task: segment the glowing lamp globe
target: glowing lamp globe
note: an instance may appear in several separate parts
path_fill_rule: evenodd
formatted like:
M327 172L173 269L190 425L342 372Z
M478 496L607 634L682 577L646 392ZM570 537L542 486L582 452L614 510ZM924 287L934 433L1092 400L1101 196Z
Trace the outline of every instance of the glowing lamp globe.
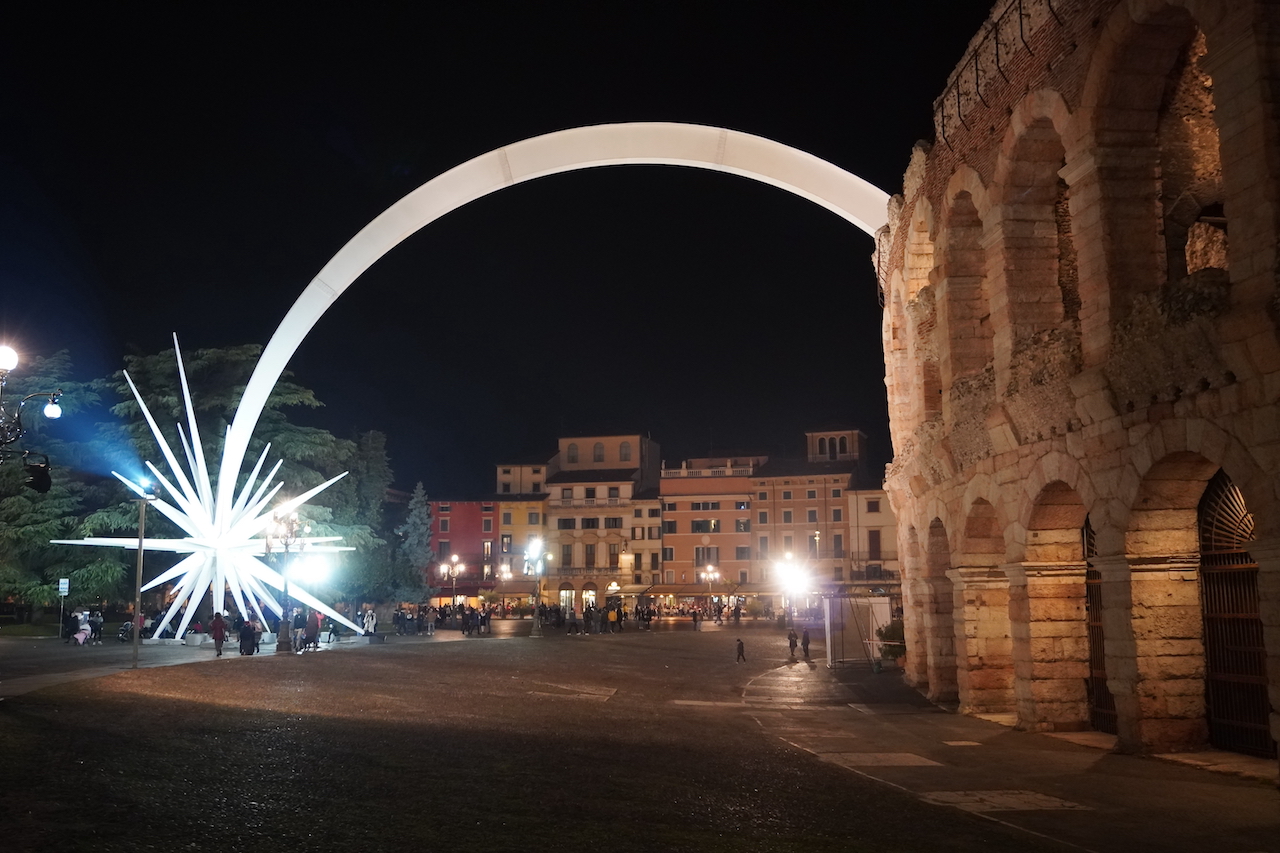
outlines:
M18 365L18 354L14 349L6 345L0 345L0 370L7 371L13 370Z
M43 412L46 417L50 419L59 419L62 415L62 408L58 403L51 401L45 405Z

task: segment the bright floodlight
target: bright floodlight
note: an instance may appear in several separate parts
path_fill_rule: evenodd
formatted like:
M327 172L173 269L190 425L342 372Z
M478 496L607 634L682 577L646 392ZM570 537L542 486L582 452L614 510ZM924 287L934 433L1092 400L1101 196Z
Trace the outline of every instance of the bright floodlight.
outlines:
M9 371L15 369L18 363L18 354L14 349L6 345L0 345L0 370Z
M62 413L62 408L58 403L51 400L51 401L46 404L43 410L44 415L50 419L57 419L61 417Z

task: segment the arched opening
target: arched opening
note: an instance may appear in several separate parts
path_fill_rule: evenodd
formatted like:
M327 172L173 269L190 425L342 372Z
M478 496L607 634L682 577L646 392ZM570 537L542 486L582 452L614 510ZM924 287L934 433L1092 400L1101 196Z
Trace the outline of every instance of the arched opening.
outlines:
M827 439L823 437L818 437L818 457L824 457L827 455Z
M928 698L937 702L955 702L959 697L955 641L954 600L953 584L947 574L951 566L951 551L945 525L936 517L930 524L925 559L926 591L922 605L926 636L927 656Z
M996 391L1023 441L1048 439L1055 428L1064 431L1076 417L1075 400L1067 381L1080 370L1080 293L1067 183L1058 175L1065 165L1065 151L1051 118L1041 116L1028 121L999 169L1002 176L998 256L999 275L992 287Z
M942 414L941 377L936 331L938 325L935 287L932 282L934 266L934 246L929 234L926 211L913 218L907 240L905 261L906 309L911 322L909 346L909 357L916 370L913 383L916 395L912 405L912 423L925 421Z
M558 594L558 602L561 609L566 615L575 607L575 590L572 584L568 582L562 582L559 587Z
M593 447L592 460L595 463L602 463L605 459L605 450L603 442L596 442Z
M579 456L578 447L575 443L571 443L567 446L566 453L566 461L571 464L579 463Z
M987 500L978 497L973 503L966 518L957 563L949 574L954 578L955 626L958 690L962 710L967 713L1003 713L1012 709L1014 702L1014 677L1009 615L1009 579L1001 567L1006 551L1002 526L994 506Z
M1206 711L1210 742L1214 747L1275 759L1278 747L1270 732L1271 707L1268 694L1267 659L1258 595L1258 564L1244 547L1254 538L1254 521L1241 493L1221 469L1209 483L1199 504L1201 599L1204 624Z

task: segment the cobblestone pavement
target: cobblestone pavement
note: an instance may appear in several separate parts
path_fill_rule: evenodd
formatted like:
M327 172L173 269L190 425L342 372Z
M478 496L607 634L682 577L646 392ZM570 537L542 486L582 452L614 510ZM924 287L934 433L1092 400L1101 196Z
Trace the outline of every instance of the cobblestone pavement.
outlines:
M352 641L304 655L213 656L203 649L143 649L144 664L187 659L191 664L122 670L114 652L83 660L82 673L4 675L21 656L7 640L0 647L0 754L11 789L0 801L5 851L238 849L279 843L293 850L483 849L520 850L599 844L611 850L906 851L937 849L1000 851L1280 851L1280 798L1264 764L1250 765L1263 781L1094 748L940 710L888 673L874 674L866 664L827 669L818 643L813 661L790 659L782 634L761 623L693 632L685 622L609 636L528 638L528 622L498 622L492 637L390 637L383 645ZM28 653L66 659L69 649L58 644ZM745 640L748 663L734 663L736 638Z

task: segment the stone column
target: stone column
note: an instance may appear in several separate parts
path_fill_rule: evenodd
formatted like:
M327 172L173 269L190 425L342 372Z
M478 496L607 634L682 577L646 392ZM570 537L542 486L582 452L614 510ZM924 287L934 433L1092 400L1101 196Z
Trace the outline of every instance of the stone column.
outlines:
M926 663L928 687L927 697L932 701L949 702L956 701L958 694L956 668L955 635L955 624L953 618L952 582L946 577L930 577L924 579L924 594L921 601L924 620L927 659Z
M904 629L906 652L904 663L904 680L908 685L918 688L925 688L928 684L928 649L924 602L928 594L926 581L918 577L912 577L902 585L904 601Z
M1073 731L1088 728L1088 699L1084 684L1089 675L1089 653L1086 611L1086 565L1082 563L1042 563L1022 562L1004 566L1010 582L1009 611L1013 641L1014 690L1019 728L1032 731Z
M1198 577L1198 558L1194 555L1178 555L1162 558L1101 557L1091 560L1103 576L1102 596L1108 684L1116 702L1121 749L1134 752L1171 752L1202 746L1207 740L1204 694L1204 653Z
M1009 580L998 567L958 567L947 572L953 584L957 685L961 713L1006 713L1013 710L1013 666L1009 611Z

